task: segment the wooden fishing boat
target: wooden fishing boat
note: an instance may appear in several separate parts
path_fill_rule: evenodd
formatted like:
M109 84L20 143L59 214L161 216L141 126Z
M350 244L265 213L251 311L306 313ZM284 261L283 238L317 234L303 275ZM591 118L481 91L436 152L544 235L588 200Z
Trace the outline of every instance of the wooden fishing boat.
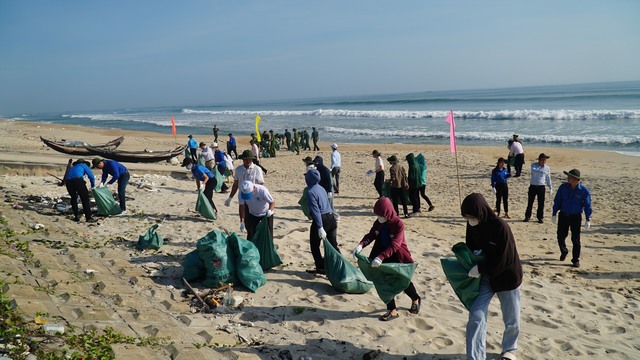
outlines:
M98 155L83 146L86 145L96 149L102 149L115 150L124 140L124 135L118 138L103 144L90 145L79 141L56 141L40 137L41 141L50 148L54 150L65 154L79 156L85 156Z
M184 155L186 145L181 146L169 151L151 151L147 150L141 151L131 151L111 150L96 148L85 144L86 149L93 152L98 156L113 160L120 162L135 163L151 163L168 160L179 155Z

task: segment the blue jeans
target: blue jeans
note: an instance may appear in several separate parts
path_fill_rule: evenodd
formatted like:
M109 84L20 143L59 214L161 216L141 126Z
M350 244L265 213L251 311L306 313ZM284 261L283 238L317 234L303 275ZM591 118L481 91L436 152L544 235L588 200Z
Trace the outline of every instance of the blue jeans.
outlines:
M125 195L126 188L130 178L130 176L129 172L127 172L119 176L117 183L118 183L118 193L119 199L120 207L124 212L126 209L126 193Z
M488 308L494 293L491 288L489 279L483 276L480 285L480 292L478 297L473 304L470 310L466 331L466 351L468 360L486 360L486 333ZM505 325L505 329L503 333L502 346L503 352L512 351L516 350L520 327L520 288L514 290L498 292L496 293L500 302L503 321Z

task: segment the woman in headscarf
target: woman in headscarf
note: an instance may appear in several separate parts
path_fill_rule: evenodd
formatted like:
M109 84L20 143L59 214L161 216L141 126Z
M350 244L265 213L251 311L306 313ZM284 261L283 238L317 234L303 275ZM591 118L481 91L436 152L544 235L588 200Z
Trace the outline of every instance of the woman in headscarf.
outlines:
M469 277L481 278L479 294L469 311L469 318L466 329L466 343L467 359L486 359L486 330L489 304L495 293L501 304L502 316L505 327L502 340L502 351L501 359L515 359L514 353L517 349L520 321L520 286L522 282L523 273L514 237L508 224L494 213L490 206L482 195L478 193L472 193L465 198L461 205L461 213L468 223L466 229L466 245L477 255L484 255L485 261L473 267L469 272Z
M354 256L367 246L373 242L373 247L369 256L372 267L377 267L384 263L414 263L406 243L404 233L404 223L397 215L390 200L385 197L381 197L375 204L373 210L377 218L370 230L363 238L357 246L352 252ZM413 314L418 314L420 309L421 302L421 298L418 294L412 281L404 291L412 299L412 304L409 312ZM382 321L387 321L395 319L399 317L395 302L393 299L387 305L387 312L378 318Z
M412 205L412 214L416 214L421 212L420 207L420 201L419 192L421 184L420 183L419 165L413 153L409 153L406 158L408 165L408 195Z

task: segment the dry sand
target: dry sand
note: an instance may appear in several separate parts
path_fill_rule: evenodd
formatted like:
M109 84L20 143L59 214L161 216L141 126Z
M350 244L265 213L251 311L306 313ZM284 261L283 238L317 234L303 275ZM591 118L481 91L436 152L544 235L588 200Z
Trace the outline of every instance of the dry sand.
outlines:
M157 348L115 345L117 358L234 358L279 359L288 349L295 359L308 355L315 359L359 359L372 350L382 351L379 359L464 359L466 312L443 275L439 258L451 256L451 245L464 240L465 222L460 215L455 156L444 146L339 144L342 155L341 192L334 202L341 216L337 237L343 253L348 254L375 221L372 211L376 193L366 171L374 167L370 152L376 147L386 157L395 154L402 158L409 152L425 154L428 164L427 192L436 209L405 221L408 246L419 265L412 280L423 299L420 315L408 314L410 301L403 293L396 297L401 318L387 323L376 319L386 308L373 290L361 296L334 292L326 278L305 273L313 264L308 244L309 225L297 203L304 186L302 157L316 154L304 151L298 156L285 152L261 162L269 171L264 181L277 202L273 236L284 265L266 274L268 282L253 295L238 286L235 292L248 300L244 309L228 313L192 314L181 295L182 256L193 249L197 240L213 229L238 230L237 201L225 208L226 195L213 194L221 216L215 223L194 214L195 185L183 168L166 164L125 164L133 175L126 193L134 199L128 202L129 214L102 219L98 225L75 223L51 209L22 201L28 195L59 197L67 194L48 173L62 176L68 156L46 148L38 136L100 143L125 134L124 150L174 148L173 137L154 133L93 129L70 126L0 121L0 185L7 201L0 203L0 212L22 241L28 241L38 264L0 255L0 276L7 285L4 290L28 317L43 309L82 329L100 329L110 326L131 337L170 337L172 344ZM521 178L510 180L510 222L524 267L521 326L518 359L640 359L640 278L638 254L640 250L640 158L609 152L554 148L530 148L525 145L527 161ZM552 200L546 199L545 224L523 223L530 163L541 151L549 155L554 189L567 179L561 171L579 168L592 195L594 211L591 230L582 233L581 269L572 268L569 261L560 262L554 227L550 220ZM462 197L472 192L480 192L493 204L495 200L490 188L490 172L498 156L506 156L506 147L460 147L457 160ZM494 298L490 308L487 341L489 359L499 356L502 327L498 300ZM136 238L155 222L166 243L158 252L134 250ZM319 154L329 163L329 145L322 142ZM61 251L44 240L76 245ZM193 134L198 141L212 142L211 134ZM239 138L238 152L249 147L247 138ZM45 225L44 230L28 231L35 222ZM233 344L231 348L215 349L213 344ZM25 205L21 211L11 208L16 203ZM90 268L97 271L89 276L83 271ZM180 135L179 143L186 142L186 135ZM28 290L46 288L49 292Z

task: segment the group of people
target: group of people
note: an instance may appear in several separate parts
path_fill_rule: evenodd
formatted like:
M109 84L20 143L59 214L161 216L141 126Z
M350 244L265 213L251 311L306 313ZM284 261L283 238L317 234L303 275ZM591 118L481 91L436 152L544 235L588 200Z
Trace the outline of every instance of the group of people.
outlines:
M500 300L504 327L501 359L515 359L520 328L520 289L523 273L514 235L505 219L509 219L507 182L511 175L508 169L509 159L499 158L491 176L491 185L496 197L494 210L480 193L471 193L461 203L460 214L467 221L465 243L474 254L484 256L484 261L472 267L468 273L469 278L480 278L479 295L470 309L466 332L466 349L468 359L484 359L486 355L486 330L489 304L495 294ZM386 263L414 263L404 232L405 225L399 216L398 204L402 202L405 218L420 211L420 195L426 200L431 211L435 208L425 193L427 170L426 160L423 155L408 154L405 158L408 164L408 172L394 154L386 159L390 163L389 178L385 182L385 167L380 151L373 150L374 168L369 174L375 174L374 185L379 197L372 210L377 219L352 251L354 256L370 245L371 249L368 257L371 267L378 267ZM205 195L217 212L212 196L216 183L215 170L233 177L234 181L224 205L228 207L238 192L239 229L251 239L256 232L257 225L266 217L272 237L276 202L265 184L265 171L259 164L255 150L244 150L238 158L243 162L234 169L228 153L221 152L215 142L211 148L201 142L198 147L205 164L198 164L198 153L189 152L182 164L191 170L199 190L203 186ZM315 274L326 274L320 245L324 238L340 253L337 236L339 217L334 205L335 195L339 194L341 160L338 145L333 143L329 168L320 156L305 158L305 191L311 222L309 232L309 244L315 267L306 271ZM557 237L561 262L567 258L569 251L564 241L571 230L573 267L580 267L580 235L583 212L586 218L585 229L589 228L592 211L589 189L580 183L582 175L577 168L565 172L568 181L560 185L554 199L552 221L557 224ZM531 166L531 175L525 221L530 221L534 200L538 199L537 220L543 223L546 188L554 195L547 161L550 157L542 152ZM95 180L87 161L80 159L68 167L64 179L70 195L75 221L79 220L77 197L81 198L86 220L92 221L84 175L88 177L94 189ZM92 166L103 171L100 185L118 183L118 194L122 210L126 210L126 187L130 176L126 167L116 161L95 158ZM422 299L411 281L404 291L411 301L409 313L419 314ZM389 321L399 318L396 304L393 300L386 304L387 311L378 318L382 321ZM405 195L410 199L414 213L408 213ZM521 167L516 166L516 178L521 172ZM505 215L500 217L502 203ZM389 194L384 192L387 183Z

